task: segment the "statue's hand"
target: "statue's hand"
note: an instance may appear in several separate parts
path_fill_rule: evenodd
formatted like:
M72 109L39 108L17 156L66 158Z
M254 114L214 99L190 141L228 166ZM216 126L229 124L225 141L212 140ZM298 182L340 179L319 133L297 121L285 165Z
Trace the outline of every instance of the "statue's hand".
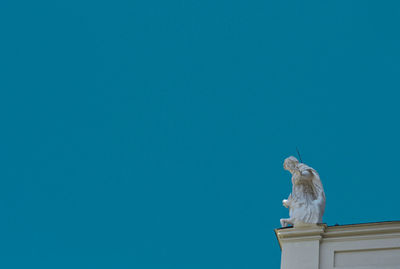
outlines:
M289 203L287 199L284 199L282 202L283 206L287 208L289 207Z

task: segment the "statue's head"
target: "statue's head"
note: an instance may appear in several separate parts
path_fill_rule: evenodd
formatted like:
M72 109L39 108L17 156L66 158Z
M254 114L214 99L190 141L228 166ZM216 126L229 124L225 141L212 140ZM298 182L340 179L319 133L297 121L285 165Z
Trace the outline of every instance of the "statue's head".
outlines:
M285 170L293 171L296 166L299 162L295 157L291 156L287 158L284 161L284 162L283 166Z

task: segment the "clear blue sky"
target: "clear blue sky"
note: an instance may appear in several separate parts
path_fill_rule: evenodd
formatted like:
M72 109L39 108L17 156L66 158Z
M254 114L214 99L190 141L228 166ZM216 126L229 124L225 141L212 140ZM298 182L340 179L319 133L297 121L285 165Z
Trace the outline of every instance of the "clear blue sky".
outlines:
M400 132L399 124L400 8L398 1L235 1L231 0L129 1L19 1L3 0L0 4L0 117L1 121L0 148L0 267L5 268L69 268L208 269L279 268L280 250L274 234L281 218L289 215L280 203L291 191L290 175L282 167L283 159L300 149L304 161L319 171L328 198L324 221L330 225L393 220L400 220L398 204Z

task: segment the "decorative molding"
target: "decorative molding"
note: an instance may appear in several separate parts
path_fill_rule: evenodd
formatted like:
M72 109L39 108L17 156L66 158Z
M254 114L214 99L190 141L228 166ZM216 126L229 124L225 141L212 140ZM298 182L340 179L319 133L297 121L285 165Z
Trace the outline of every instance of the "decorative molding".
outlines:
M323 236L324 238L343 237L357 236L380 235L387 234L400 233L400 221L398 222L391 222L373 223L357 224L353 225L335 226L331 226L327 228Z
M281 246L283 242L304 241L308 241L321 240L324 232L327 227L326 224L307 224L309 225L304 225L297 227L286 228L276 229L275 232L279 242L280 246Z
M336 226L328 226L325 224L310 224L302 226L275 229L275 233L279 242L281 249L283 243L289 242L310 241L317 240L324 242L367 240L378 239L387 239L400 238L400 221L393 221L389 222L368 223Z

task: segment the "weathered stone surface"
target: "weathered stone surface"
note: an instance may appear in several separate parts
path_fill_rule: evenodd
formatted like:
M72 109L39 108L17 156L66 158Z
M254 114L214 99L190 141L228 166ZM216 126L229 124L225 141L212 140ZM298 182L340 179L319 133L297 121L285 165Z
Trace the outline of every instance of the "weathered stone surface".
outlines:
M313 224L322 223L322 218L325 208L325 194L319 175L316 170L300 162L295 157L291 156L284 160L284 169L289 171L292 175L292 192L287 199L282 200L284 206L289 208L289 214L290 218L280 220L282 227L285 227L289 225L298 226L306 224Z

